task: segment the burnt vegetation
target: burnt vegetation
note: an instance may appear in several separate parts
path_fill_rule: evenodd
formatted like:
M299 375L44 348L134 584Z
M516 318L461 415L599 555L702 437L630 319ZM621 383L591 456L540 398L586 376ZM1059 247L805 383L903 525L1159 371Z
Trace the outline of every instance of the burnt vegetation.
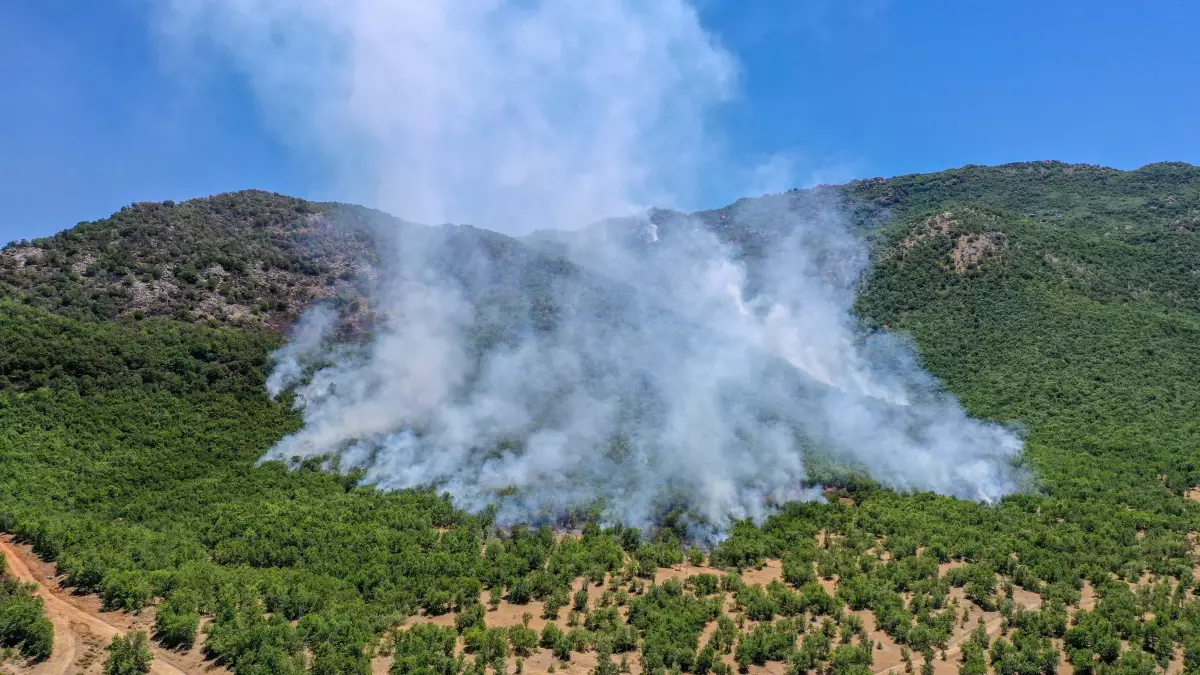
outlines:
M525 672L569 668L571 672L752 672L769 665L796 673L941 672L1017 674L1054 673L1065 663L1077 673L1146 673L1200 670L1200 600L1196 600L1200 417L1200 168L1163 163L1133 171L1040 162L861 181L815 190L841 209L871 246L874 261L856 305L865 328L910 334L926 364L974 415L1024 425L1034 488L991 507L930 494L900 494L822 466L811 468L845 499L786 505L763 524L739 523L716 548L696 550L668 525L650 533L590 524L564 538L545 528L498 529L487 514L468 515L434 489L383 493L311 462L293 471L257 458L301 422L285 402L268 400L261 386L282 330L316 298L368 315L360 290L380 263L368 221L382 214L251 191L174 204L139 204L48 238L8 245L0 257L0 529L33 546L77 591L98 594L108 608L157 613L153 641L172 650L194 647L236 673L370 673L372 657L395 673ZM0 579L0 644L43 658L52 644L37 601L24 586ZM747 254L771 244L785 223L734 217L733 207L696 216ZM463 228L455 236L486 236L498 256L536 256L541 275L575 274L571 265L517 240ZM515 287L533 295L544 280L534 275ZM556 310L528 303L547 322Z

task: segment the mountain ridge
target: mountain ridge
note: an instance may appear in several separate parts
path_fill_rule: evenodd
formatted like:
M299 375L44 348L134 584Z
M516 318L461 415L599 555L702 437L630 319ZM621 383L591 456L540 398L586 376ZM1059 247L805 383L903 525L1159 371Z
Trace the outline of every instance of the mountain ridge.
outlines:
M416 225L376 210L349 204L313 202L258 190L246 190L179 202L139 202L106 218L78 225L46 238L11 243L0 250L0 294L20 296L29 303L79 318L100 319L170 316L194 321L283 330L314 300L328 301L366 322L366 312L359 312L364 289L378 277L380 236L384 233ZM707 227L725 241L744 249L767 246L779 224L763 218L803 217L821 209L836 210L852 228L878 245L888 223L910 226L946 205L983 205L1007 210L1010 221L1018 217L1095 235L1097 228L1110 227L1103 235L1132 244L1171 236L1170 228L1190 232L1200 228L1200 167L1167 161L1128 171L1089 165L1044 161L983 167L972 165L935 173L855 180L841 186L824 186L738 200L724 207L687 214L658 209L648 212L649 222L659 224L684 217ZM1098 191L1104 207L1080 213L1088 205L1064 190L1082 185ZM754 207L783 199L793 202L784 209ZM796 212L798 201L809 214ZM1118 219L1124 230L1110 228Z

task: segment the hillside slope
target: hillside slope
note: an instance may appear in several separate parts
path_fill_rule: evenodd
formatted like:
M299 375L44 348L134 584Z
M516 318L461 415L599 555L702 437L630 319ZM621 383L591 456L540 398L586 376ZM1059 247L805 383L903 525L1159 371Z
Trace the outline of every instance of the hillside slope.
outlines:
M1078 673L1150 673L1200 668L1200 602L1196 596L1200 469L1200 231L1200 168L1168 163L1131 171L1042 162L865 181L785 195L796 211L832 203L871 244L875 264L863 280L857 307L865 325L910 334L929 369L976 415L1023 424L1037 488L992 507L929 494L898 494L862 480L840 485L847 502L792 504L760 526L740 522L716 549L693 554L710 567L752 569L769 558L779 580L760 590L705 578L646 587L689 553L668 525L646 541L635 532L590 524L579 538L491 525L489 512L471 516L432 491L379 492L310 462L294 472L257 458L301 423L295 412L262 393L268 355L288 323L314 298L340 298L347 310L381 266L373 211L248 192L168 205L142 205L46 239L10 245L0 257L0 525L56 564L65 584L100 596L107 608L154 613L160 645L185 648L201 642L206 655L237 673L362 673L380 664L401 675L432 664L445 673L527 663L602 663L610 653L644 671L703 671L719 660L754 672L871 673L900 644L939 673L1047 673L1068 661ZM608 293L612 286L548 252L545 241L518 240L468 228L448 228L443 241L537 273L473 280L480 292L498 292L514 321L496 323L497 337L555 312L536 301L548 274ZM757 199L696 216L749 256L780 237L779 211ZM564 629L541 645L496 617L523 607ZM381 637L411 615L450 626ZM583 576L606 584L585 594L576 627L567 624ZM984 617L989 629L965 641L966 629Z
M347 305L356 295L357 283L372 278L375 246L367 228L356 226L356 219L384 218L363 208L316 204L256 190L176 203L136 203L103 220L82 224L48 238L10 244L0 254L0 289L19 294L26 302L77 318L93 320L169 316L188 321L212 321L239 326L284 329L313 299L335 299Z
M251 327L284 328L314 299L329 299L348 306L378 274L380 246L391 246L414 226L382 213L351 205L312 202L254 190L182 202L133 204L108 218L80 225L47 238L11 243L0 250L0 292L20 295L23 301L78 318L106 320L121 317L165 316ZM789 209L778 209L774 200L744 199L725 208L691 214L724 239L750 250L769 245L791 219L831 208L842 212L860 232L875 233L887 222L894 232L912 226L913 220L953 205L993 206L1007 217L995 230L1002 232L1026 219L1042 233L1047 263L1088 293L1108 297L1150 292L1195 309L1200 297L1196 231L1200 229L1200 168L1184 164L1156 164L1132 172L1048 161L991 167L969 167L937 173L865 180L792 193ZM674 215L665 211L654 214L656 222L670 221Z

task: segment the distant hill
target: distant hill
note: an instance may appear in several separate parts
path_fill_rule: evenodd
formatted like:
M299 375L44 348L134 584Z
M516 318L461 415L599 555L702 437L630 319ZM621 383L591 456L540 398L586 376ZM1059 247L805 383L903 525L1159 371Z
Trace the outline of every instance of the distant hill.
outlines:
M253 190L173 203L136 203L102 220L82 224L46 238L8 244L0 252L0 293L21 297L23 302L76 318L92 320L169 316L185 320L279 330L290 324L313 300L329 300L347 309L379 274L380 233L400 233L414 225L360 206L314 202ZM1131 172L1050 161L987 167L972 166L937 173L870 179L762 198L743 199L724 208L691 214L721 237L750 251L768 245L787 225L780 216L834 207L877 242L880 260L902 260L886 248L899 242L882 235L927 227L924 221L938 213L970 208L971 217L947 217L903 246L936 234L950 265L967 272L1004 247L1012 230L1037 234L1046 271L1052 269L1090 296L1107 298L1145 294L1193 307L1200 301L1200 243L1200 168L1180 163L1153 164ZM650 219L668 229L680 214L655 210ZM787 210L776 209L781 198L791 201ZM528 240L545 244L548 238L536 235Z
M136 203L102 220L82 224L47 238L9 244L0 253L0 289L21 295L27 303L77 318L96 320L169 316L190 321L211 321L238 326L286 327L313 299L329 299L349 303L357 296L357 283L370 278L377 258L368 229L354 226L356 219L384 218L366 209L311 202L259 191L246 191L177 203Z

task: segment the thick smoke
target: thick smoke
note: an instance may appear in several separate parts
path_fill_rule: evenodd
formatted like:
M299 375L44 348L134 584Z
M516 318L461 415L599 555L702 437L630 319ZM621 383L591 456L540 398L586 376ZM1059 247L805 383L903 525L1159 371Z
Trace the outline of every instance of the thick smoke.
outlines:
M698 166L717 162L704 126L707 109L731 93L736 73L733 59L706 32L685 0L164 0L159 19L166 50L190 48L187 74L216 55L226 55L261 97L264 109L285 140L327 164L342 178L344 192L420 223L466 222L509 232L549 227L578 227L601 217L628 214L645 205L670 206L693 197Z
M911 348L887 334L861 336L850 308L867 256L834 215L790 219L774 231L768 254L750 259L692 218L625 219L554 239L579 266L557 269L550 255L492 256L494 241L471 229L441 228L405 237L397 281L378 299L394 321L368 346L294 388L307 425L272 449L267 458L288 460L339 453L342 468L362 467L367 482L390 488L438 485L472 509L497 504L502 522L556 517L597 507L610 519L642 525L672 508L684 508L695 521L721 527L731 518L760 518L781 501L809 497L806 458L823 455L863 470L887 485L991 502L1018 487L1010 461L1022 448L1016 436L1000 426L973 419L921 369ZM322 321L303 321L289 346L280 352L277 373L297 373L300 358L329 358L319 337ZM784 195L754 205L789 214L788 202L804 196ZM274 379L273 395L296 381Z
M512 231L570 226L612 213L626 215L572 232L541 232L520 241L475 228L403 226L381 253L388 269L372 303L386 320L364 347L332 346L330 311L318 308L298 324L267 385L272 396L292 390L306 426L271 449L266 460L337 456L339 468L363 468L366 482L389 488L436 486L473 510L495 505L502 521L539 520L599 509L606 519L642 525L670 510L684 510L692 522L720 528L732 518L761 518L778 503L817 495L806 468L815 457L865 472L885 484L990 502L1018 488L1012 463L1022 444L1010 430L972 418L921 368L914 350L893 335L860 333L852 308L868 255L818 193L790 193L739 204L726 225L636 206L685 199L702 164L705 110L728 92L733 65L682 0L582 2L473 0L408 2L354 1L211 0L183 5L170 16L172 27L212 38L245 68L270 109L349 177L369 176L377 187L376 203L429 220L464 217Z

